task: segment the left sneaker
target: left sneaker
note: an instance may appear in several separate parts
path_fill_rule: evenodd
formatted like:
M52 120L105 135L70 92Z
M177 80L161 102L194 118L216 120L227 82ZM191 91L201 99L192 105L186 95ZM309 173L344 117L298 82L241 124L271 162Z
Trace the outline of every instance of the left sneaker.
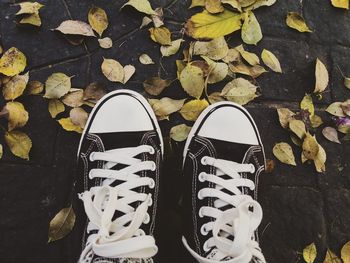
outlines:
M187 139L184 151L184 165L183 169L184 177L183 213L184 229L183 243L195 260L201 263L216 263L220 262L233 263L266 262L259 246L257 238L257 229L262 219L262 209L257 200L259 177L265 166L265 159L264 150L257 127L249 113L242 106L229 102L219 102L208 107L199 117L195 123Z
M78 176L76 188L82 203L78 217L85 227L82 242L82 251L78 263L132 263L151 263L158 250L154 239L156 223L158 219L160 172L163 156L163 144L161 132L156 118L147 100L137 93L129 90L117 90L106 95L100 100L91 113L82 136L78 152Z

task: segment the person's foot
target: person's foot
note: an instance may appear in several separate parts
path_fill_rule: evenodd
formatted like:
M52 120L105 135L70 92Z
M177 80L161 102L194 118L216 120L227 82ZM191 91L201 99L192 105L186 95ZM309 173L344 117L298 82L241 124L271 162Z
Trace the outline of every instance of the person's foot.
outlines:
M158 249L155 243L154 234L157 217L160 171L163 155L163 145L161 133L155 116L149 104L140 94L127 90L118 90L108 94L99 101L91 113L82 136L78 152L78 176L76 188L83 205L86 215L86 227L82 243L82 252L78 262L84 263L127 262L144 263L153 262L152 257L156 254Z
M184 149L184 178L185 184L183 201L184 231L183 242L185 247L198 262L203 263L227 262L232 263L266 262L257 241L257 230L262 218L262 209L257 201L259 174L264 170L265 164L264 150L259 133L251 116L243 107L229 102L220 102L209 107L201 114L191 130Z

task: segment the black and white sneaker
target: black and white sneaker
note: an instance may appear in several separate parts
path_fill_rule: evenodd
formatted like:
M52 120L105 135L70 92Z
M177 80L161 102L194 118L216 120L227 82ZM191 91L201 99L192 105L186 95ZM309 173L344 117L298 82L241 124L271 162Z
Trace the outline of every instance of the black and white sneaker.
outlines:
M91 113L82 136L78 152L78 178L76 188L83 205L83 209L86 214L85 222L86 226L79 263L101 263L114 262L151 263L158 250L156 245L154 235L157 218L157 203L159 191L160 169L163 157L163 144L161 132L152 109L144 97L135 92L128 90L118 90L108 94L99 101Z
M257 200L259 174L264 170L265 164L264 150L257 127L248 112L242 106L229 102L219 102L209 107L201 114L191 130L184 149L184 177L185 184L183 202L184 231L183 242L185 247L196 260L201 263L211 263L222 262L233 263L266 262L257 241L257 230L262 218L262 209Z

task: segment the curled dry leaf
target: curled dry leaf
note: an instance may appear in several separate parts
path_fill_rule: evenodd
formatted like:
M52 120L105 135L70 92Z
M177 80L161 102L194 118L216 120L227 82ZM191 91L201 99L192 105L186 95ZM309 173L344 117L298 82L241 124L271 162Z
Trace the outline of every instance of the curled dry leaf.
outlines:
M185 119L189 121L195 121L203 110L209 106L209 104L206 99L201 100L197 99L196 100L192 100L184 104L180 111L180 113L184 119Z
M300 32L312 32L307 25L303 17L299 14L295 12L289 12L286 19L286 22L289 27L294 29Z
M329 249L327 249L326 257L325 258L323 263L342 263L342 260L333 252Z
M289 121L289 127L292 132L300 139L303 139L306 134L306 127L303 121L294 119L293 119Z
M191 96L196 98L200 98L203 92L205 85L204 79L204 75L202 69L189 63L190 64L187 64L185 68L181 71L179 80L184 90Z
M344 263L350 263L350 241L349 241L342 247L341 252L341 259L342 259Z
M160 120L167 119L169 115L180 110L182 107L184 103L185 99L181 100L176 100L165 97L159 100L157 99L150 99L149 102L153 109L156 115Z
M266 167L265 172L268 173L272 173L274 171L275 167L275 161L271 159L267 159L266 162Z
M339 144L341 143L338 138L338 134L336 129L332 127L325 127L322 131L322 133L326 139L327 139L332 142L338 143Z
M26 88L24 92L27 95L35 95L39 94L44 90L44 86L41 82L37 81L29 81Z
M128 5L134 7L137 11L150 15L156 15L156 13L152 8L150 2L147 0L129 0L127 3L122 6L123 9L123 7Z
M252 45L255 45L263 38L259 22L257 20L253 12L249 11L244 14L244 22L242 27L241 36L244 43Z
M69 131L74 131L78 133L82 133L83 130L80 126L76 125L72 122L71 118L67 117L69 118L63 118L59 120L58 121L60 125L61 125L64 130Z
M46 91L44 96L45 98L54 99L58 99L68 93L71 88L71 77L69 77L63 73L54 73L50 76L49 76L45 83L45 87Z
M236 62L238 63L233 63L229 64L229 67L232 72L245 75L250 76L255 79L256 78L260 76L262 74L266 72L265 68L259 65L252 66L248 66L241 62Z
M83 109L79 107L77 108L73 108L70 112L70 118L73 124L78 126L83 129L84 129L85 126L88 119L88 113Z
M29 118L29 114L28 113L25 109L22 103L18 102L8 102L5 107L8 113L8 130L11 131L16 128L19 128L25 126Z
M113 82L118 82L123 83L124 81L124 69L122 65L117 61L113 59L108 59L104 58L101 67L103 73L107 79Z
M50 222L49 229L48 238L48 242L52 242L61 239L70 233L74 226L76 217L73 209L71 205L70 207L65 208L58 212L55 216Z
M279 117L279 121L282 127L286 129L287 128L289 127L289 122L294 119L295 113L290 110L287 108L280 108L276 110L278 111L277 112Z
M52 118L54 118L60 113L64 112L65 108L64 104L59 100L57 99L50 99L48 105L48 110Z
M108 37L104 37L106 38L98 39L99 44L101 48L108 49L112 47L113 46L113 42L111 38Z
M242 14L238 13L227 10L219 14L214 15L205 10L201 13L198 13L192 16L186 23L186 31L188 35L196 39L212 39L227 35L231 33L240 29L242 24L241 22Z
M18 131L10 131L5 133L5 141L9 148L12 153L16 156L23 159L28 160L29 160L29 153L32 147L32 142L30 138L25 133Z
M349 9L349 0L331 0L332 5L337 8L348 9Z
M215 14L223 12L225 10L221 2L221 0L206 0L205 5L206 10L210 13Z
M132 65L125 65L123 69L124 71L124 75L123 84L127 83L126 82L130 80L130 79L134 74L136 70L134 66Z
M227 55L223 58L221 59L226 63L228 63L238 61L240 60L240 52L238 51L234 48L230 49L229 48Z
M26 66L27 61L25 55L15 47L12 47L4 53L0 59L0 73L1 73L7 76L13 76L17 75L22 72L23 72Z
M269 68L275 72L279 73L283 73L282 72L281 66L279 61L277 58L271 51L264 49L261 55L263 61L265 65L269 67Z
M341 106L342 109L345 115L350 116L350 99L348 99L348 100L342 103Z
M60 31L61 33L69 35L73 35L90 36L95 37L95 35L90 25L82 21L76 20L66 20L61 23L59 27L55 28L54 30Z
M153 20L147 16L145 16L144 18L143 16L142 24L141 22L140 29L141 29L147 26L148 25L153 22Z
M26 74L22 75L17 75L13 77L5 77L3 80L3 91L2 89L3 95L5 100L13 100L21 96L26 88L29 78L29 73L27 72Z
M313 263L315 260L317 256L317 252L316 247L314 243L311 244L307 246L303 249L303 259L304 259L306 263Z
M224 37L219 37L207 42L203 41L198 41L194 42L193 49L193 54L196 55L203 55L210 58L211 59L215 60L219 60L223 58L227 55L229 49L225 39Z
M260 60L258 56L256 54L249 52L245 50L244 51L243 45L240 45L235 48L240 54L244 59L247 62L252 66L254 66L260 64Z
M107 28L108 26L108 18L106 13L102 8L96 7L92 7L89 11L88 15L88 19L89 23L90 24L92 29L97 32L101 37L103 33Z
M97 82L93 82L86 87L83 94L84 95L83 99L86 100L90 100L96 102L100 99L107 93L105 88L101 84Z
M163 57L167 57L175 54L179 51L181 44L184 40L182 39L179 39L172 41L170 45L166 46L161 46L160 49L161 53Z
M256 93L257 89L258 88L247 80L242 78L237 78L226 84L221 93L221 97L222 96L229 100L239 104L241 105L245 105L246 104L258 96Z
M316 81L314 92L315 93L320 93L324 91L327 87L329 82L329 76L328 71L324 64L317 58L316 65L315 75Z
M39 10L45 5L43 5L37 2L23 2L19 4L20 8L20 9L16 14L16 15L27 14L39 14Z
M315 136L310 135L312 134L307 133L303 142L302 147L303 151L303 155L309 160L315 160L317 155L318 155L319 149L319 145L316 140Z
M152 58L147 54L141 54L139 58L140 63L145 65L154 64L156 63L152 60Z
M273 148L273 153L276 158L283 163L291 165L296 166L295 158L294 155L293 151L291 147L288 143L282 142L275 144L275 146Z
M155 42L160 44L163 45L170 45L172 44L171 37L171 33L168 28L167 28L163 26L162 27L154 28L150 28L149 30L151 39Z
M155 15L151 15L152 19L152 21L155 27L160 27L164 25L164 21L163 23L164 18L163 15L164 17L163 9L160 7L159 7L155 9L155 13L156 13Z
M344 110L343 112L342 106L342 102L335 102L331 104L326 108L326 110L327 112L335 116L340 117L345 117Z
M31 15L27 15L20 20L19 23L22 24L27 24L39 27L42 24L41 19L39 15L40 14L29 14Z
M191 127L190 127L185 124L181 124L176 126L175 126L170 129L170 138L178 142L181 142L186 140L191 129Z
M82 106L84 103L84 92L82 89L78 89L78 90L71 92L70 92L67 94L62 98L62 102L66 105L73 108Z
M171 80L166 80L162 79L159 77L152 77L152 78L145 80L143 83L144 88L147 93L154 96L158 96L163 90L169 86L172 82Z
M305 110L309 112L310 114L310 116L314 116L315 112L314 104L313 103L312 96L309 94L305 94L305 95L300 103L300 108L303 110Z

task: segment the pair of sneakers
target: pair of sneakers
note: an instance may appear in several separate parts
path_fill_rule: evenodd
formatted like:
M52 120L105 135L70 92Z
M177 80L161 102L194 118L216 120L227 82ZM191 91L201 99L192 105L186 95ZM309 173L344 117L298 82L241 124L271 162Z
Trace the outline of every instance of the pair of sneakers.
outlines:
M86 213L82 248L79 263L151 263L156 261L157 248L156 241L159 220L160 182L166 180L166 171L161 170L164 151L162 136L157 120L147 100L137 93L129 90L117 90L106 95L96 105L90 115L81 139L78 152L78 178L76 186L81 203L81 210ZM264 169L265 165L264 149L256 126L252 118L244 108L231 102L222 102L211 105L203 112L195 123L187 139L184 151L183 168L184 183L183 192L183 244L193 257L193 262L208 263L224 262L232 263L266 262L257 241L257 230L262 218L262 208L256 200L259 175Z

